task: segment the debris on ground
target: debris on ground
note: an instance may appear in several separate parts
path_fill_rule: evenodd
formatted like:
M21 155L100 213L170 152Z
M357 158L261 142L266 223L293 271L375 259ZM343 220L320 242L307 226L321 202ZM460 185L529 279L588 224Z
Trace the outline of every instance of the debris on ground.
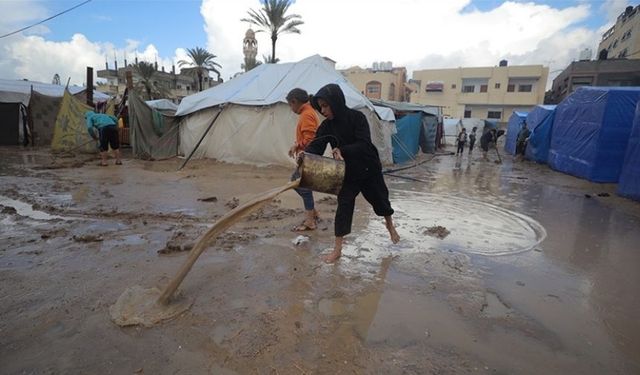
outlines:
M13 207L0 205L0 207L2 207L0 212L3 214L17 214L17 210Z
M239 199L235 197L232 198L232 199L225 204L225 206L231 209L233 209L239 206Z
M318 200L318 203L337 204L337 198L332 196L326 196Z
M169 254L177 252L189 251L194 246L195 242L189 239L186 234L182 231L176 231L168 241L163 249L157 251L158 254Z
M198 201L207 202L217 202L218 200L219 199L215 196L210 196L212 197L200 198L199 197Z
M442 226L433 226L427 228L423 231L423 235L426 235L438 238L439 239L443 239L449 235L450 231L446 228Z
M293 240L292 241L293 244L297 246L308 242L310 238L306 236L302 235L299 235Z
M72 239L77 242L100 242L104 240L104 238L100 235L87 234L83 235L73 235Z

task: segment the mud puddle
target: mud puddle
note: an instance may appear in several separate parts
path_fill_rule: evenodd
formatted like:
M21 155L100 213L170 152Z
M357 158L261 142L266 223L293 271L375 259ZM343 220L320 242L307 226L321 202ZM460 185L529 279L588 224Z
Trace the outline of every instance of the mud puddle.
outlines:
M0 196L0 205L7 207L11 207L15 209L16 213L21 216L30 218L36 220L54 220L58 219L63 220L71 220L61 216L49 214L43 211L35 210L32 205L21 201L9 198L4 196Z

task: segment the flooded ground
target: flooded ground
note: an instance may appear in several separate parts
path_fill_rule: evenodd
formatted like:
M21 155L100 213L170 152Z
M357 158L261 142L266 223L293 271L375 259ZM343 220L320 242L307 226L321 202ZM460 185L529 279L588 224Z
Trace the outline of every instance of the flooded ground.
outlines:
M615 196L615 186L589 183L529 162L514 162L507 156L502 164L444 155L394 174L412 178L386 177L402 242L392 246L382 220L358 197L354 228L337 265L324 265L319 255L332 246L335 197L315 195L322 220L316 231L302 233L310 238L302 241L290 229L303 220L300 198L289 191L227 231L201 256L179 290L194 304L180 317L151 328L117 326L110 320L109 308L126 288L135 285L163 288L175 274L195 241L217 218L255 194L286 183L291 172L288 168L238 166L197 159L178 172L181 159L155 162L126 159L123 166L99 167L91 156L53 157L45 150L0 149L0 374L134 373L161 374L597 374L640 374L640 292L640 203Z

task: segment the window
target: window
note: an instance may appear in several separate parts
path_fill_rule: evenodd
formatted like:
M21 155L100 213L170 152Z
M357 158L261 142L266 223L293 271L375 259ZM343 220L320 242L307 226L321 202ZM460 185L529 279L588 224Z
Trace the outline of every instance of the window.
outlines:
M426 87L426 92L442 92L444 87L444 83L441 81L428 81Z
M481 85L480 88L480 92L482 93L486 93L488 89L488 85Z
M507 87L507 92L514 92L515 90L515 85L513 84L509 84Z
M395 84L393 83L391 83L389 88L388 99L392 101L395 100L395 93L396 89L395 88Z
M464 93L473 93L475 90L475 86L471 85L467 85L469 86L463 86L462 91Z
M612 48L616 48L618 44L618 40L616 39L613 43Z
M381 83L377 81L371 81L366 84L366 96L371 98L380 99L381 97Z
M177 89L181 89L182 87L179 83L177 86Z
M470 109L465 109L464 114L464 118L471 118L472 112Z
M495 83L495 89L500 89L500 85L501 87L500 83Z
M457 85L456 87L456 84L452 84L451 87L451 89L456 89Z
M626 58L628 50L626 47L625 49L620 52L618 56L620 58Z
M502 113L501 111L493 111L489 110L487 116L488 119L501 119Z
M518 92L531 92L532 90L532 85L530 84L520 84L518 87Z

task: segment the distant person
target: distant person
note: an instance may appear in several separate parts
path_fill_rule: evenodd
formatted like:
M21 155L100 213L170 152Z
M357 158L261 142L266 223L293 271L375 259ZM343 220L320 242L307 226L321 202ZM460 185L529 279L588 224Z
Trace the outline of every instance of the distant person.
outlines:
M110 145L116 160L115 165L123 165L120 157L118 128L117 127L118 120L115 116L100 113L96 113L92 111L87 111L85 114L86 125L90 136L99 138L100 146L101 166L107 166L107 152Z
M461 132L458 134L457 139L457 150L456 155L460 154L461 155L463 154L465 143L466 145L467 137L466 128L462 128Z
M483 158L484 160L488 160L488 153L489 149L495 147L495 145L497 141L497 133L496 129L490 129L490 130L483 134L480 140L480 145L483 152Z
M362 112L347 108L344 93L337 84L328 84L320 89L311 101L314 108L326 118L318 128L315 139L306 147L305 152L320 155L324 153L327 143L331 145L333 157L339 160L344 160L346 169L342 187L338 195L338 205L335 216L335 243L333 251L324 258L325 263L333 263L341 257L344 236L351 232L356 196L362 192L363 196L372 206L376 215L384 217L386 227L393 243L397 243L400 239L392 220L393 211L389 199L389 193L382 174L382 167L377 149L372 143L367 119Z
M473 127L471 132L469 135L469 154L471 154L473 150L476 141L476 137L477 127Z
M524 121L523 126L519 132L517 136L516 143L516 156L523 160L524 156L528 142L529 137L531 133L527 126L526 121Z
M291 110L295 113L299 115L297 124L295 141L288 153L290 157L297 158L298 154L303 151L306 147L314 138L319 124L319 120L315 111L309 102L309 95L305 90L298 88L294 88L288 94L286 98ZM311 189L298 188L294 190L302 197L306 216L304 221L292 230L296 231L316 230L318 215L314 205L314 199ZM292 180L300 178L299 170L297 168L292 176Z

